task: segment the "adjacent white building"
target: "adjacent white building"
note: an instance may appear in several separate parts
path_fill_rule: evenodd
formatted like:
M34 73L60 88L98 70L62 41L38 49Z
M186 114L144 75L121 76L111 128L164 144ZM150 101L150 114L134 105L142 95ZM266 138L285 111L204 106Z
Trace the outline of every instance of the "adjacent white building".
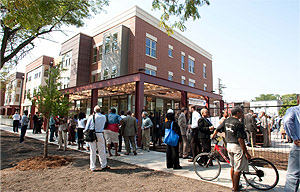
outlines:
M251 108L254 112L255 113L265 112L268 115L273 116L277 116L279 115L279 111L283 102L280 100L270 100L268 101L251 101L250 104L250 110Z

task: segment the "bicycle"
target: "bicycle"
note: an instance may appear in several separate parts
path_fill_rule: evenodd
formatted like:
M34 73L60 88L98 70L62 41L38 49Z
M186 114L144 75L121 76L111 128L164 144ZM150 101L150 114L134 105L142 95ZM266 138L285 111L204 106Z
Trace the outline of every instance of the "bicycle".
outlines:
M248 184L253 187L260 190L268 190L274 188L277 184L279 179L279 175L277 170L275 166L270 162L262 158L254 158L249 161L249 172L242 172L242 174ZM211 181L215 179L220 175L221 171L221 165L217 156L218 152L230 166L230 161L223 153L220 149L226 149L225 147L218 145L223 139L222 137L218 137L212 141L215 141L215 145L213 151L208 153L201 153L196 156L193 163L194 169L196 173L200 178L204 180Z

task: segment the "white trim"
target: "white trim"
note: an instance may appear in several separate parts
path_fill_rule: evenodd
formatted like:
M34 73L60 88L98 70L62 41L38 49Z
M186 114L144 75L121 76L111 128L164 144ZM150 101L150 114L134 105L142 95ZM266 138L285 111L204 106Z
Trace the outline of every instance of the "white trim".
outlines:
M181 51L181 55L185 56L185 53Z
M189 82L194 83L195 83L195 80L194 79L190 79L189 77Z
M203 65L204 66L206 67L206 64L204 62Z
M194 61L195 61L195 58L189 55L188 54L188 58Z
M168 75L169 75L173 76L173 72L169 71L168 70Z
M98 69L93 71L92 70L91 75L95 75L96 74L101 73L101 69Z
M99 46L103 45L103 41L102 41L98 43L93 45L93 48L99 47Z
M159 19L156 18L142 9L137 6L134 6L128 10L114 17L102 24L92 30L90 34L93 37L115 26L119 25L123 22L135 16L136 16L155 27L160 30L164 32L166 32L164 28L159 27ZM212 55L208 52L193 42L174 30L174 34L171 36L175 39L184 44L188 47L192 49L201 54L210 60L212 60Z
M156 42L157 42L157 38L148 33L146 33L146 37L147 37Z
M184 80L186 79L185 76L181 76L181 79Z
M169 49L173 50L173 46L172 45L168 45Z
M152 70L157 71L157 67L149 64L145 63L145 68L151 69Z

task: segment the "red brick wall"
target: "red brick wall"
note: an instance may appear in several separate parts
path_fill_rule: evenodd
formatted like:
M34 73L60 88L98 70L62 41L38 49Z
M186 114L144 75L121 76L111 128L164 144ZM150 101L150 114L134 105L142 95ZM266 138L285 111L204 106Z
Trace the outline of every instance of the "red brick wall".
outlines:
M162 31L151 25L139 18L136 18L136 27L134 53L133 57L134 57L133 61L134 66L130 73L136 72L141 68L145 68L145 63L153 65L157 67L157 76L163 78L168 79L168 71L173 72L173 81L181 83L181 76L185 76L186 78L185 84L188 85L188 80L190 78L196 81L195 86L197 88L202 89L205 82L207 85L208 91L212 91L212 61L208 59L199 53L188 47L182 43ZM145 53L146 45L146 32L157 38L157 51L156 49L157 58L155 59L146 55ZM195 74L189 73L188 70L188 55L189 55L195 58ZM185 52L185 70L181 70L181 52ZM169 45L173 45L173 58L169 57L168 54ZM207 77L205 80L203 77L203 63L205 63L207 67L206 69Z

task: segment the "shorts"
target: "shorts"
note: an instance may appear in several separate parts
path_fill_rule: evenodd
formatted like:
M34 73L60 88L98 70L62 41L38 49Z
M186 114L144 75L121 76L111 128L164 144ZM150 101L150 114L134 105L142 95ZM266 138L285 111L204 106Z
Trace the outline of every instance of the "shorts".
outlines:
M118 137L119 133L111 131L112 130L104 130L104 135L106 142L106 144L117 143L119 142L119 138Z
M248 164L248 160L247 160L245 155L242 149L238 144L232 143L227 143L227 147L229 159L230 159L230 164L234 169L234 171L240 172L244 171L248 171L249 169Z

